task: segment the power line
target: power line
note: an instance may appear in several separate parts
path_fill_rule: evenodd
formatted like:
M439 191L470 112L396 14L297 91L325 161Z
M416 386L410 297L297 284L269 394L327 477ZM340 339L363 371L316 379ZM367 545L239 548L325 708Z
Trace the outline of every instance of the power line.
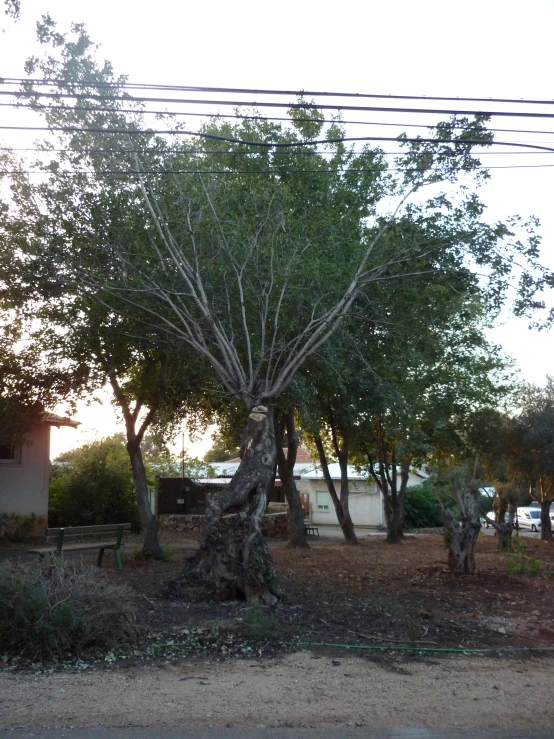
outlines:
M347 137L336 137L324 139L295 142L275 142L255 141L223 136L200 131L189 131L182 129L151 129L141 130L121 128L122 129L94 127L86 128L74 126L52 126L48 127L30 126L10 126L0 125L0 130L41 131L56 131L70 133L92 133L151 136L155 134L172 135L186 135L249 146L267 148L286 148L356 141L393 141L399 143L398 137L351 136ZM406 137L399 142L405 142L443 144L459 144L481 146L495 146L520 147L552 152L554 148L537 144L499 141L485 141L477 139L447 139L422 137L412 138Z
M213 119L232 119L262 121L279 121L291 123L292 119L287 116L270 116L222 113L191 111L174 111L141 109L141 114L153 114L167 116L186 116L203 117ZM351 120L324 118L319 121L325 123L345 125L366 125L390 127L430 129L429 124L406 123L400 123L377 121ZM102 107L89 108L78 106L67 108L61 106L41 104L41 110L45 109L54 110L92 112L114 112L114 108ZM532 134L545 135L554 135L554 131L494 128L488 127L486 131L502 133ZM10 107L18 110L22 108L19 103L12 103L0 102L0 107ZM137 113L134 109L117 108L117 113ZM295 122L305 122L314 123L312 118L295 118ZM455 129L461 129L463 126L454 126Z
M17 78L1 78L0 84L34 84L42 86L70 86L124 89L139 89L205 93L233 94L288 95L296 97L308 96L323 97L338 97L364 99L423 100L437 101L476 102L535 105L554 105L554 100L482 97L440 96L425 96L369 93L357 93L338 91L289 90L271 89L241 88L173 85L145 83L133 83L125 81L108 82Z
M110 100L114 102L141 103L152 102L178 104L226 106L255 108L262 107L297 109L332 110L340 111L345 110L353 111L399 113L447 115L465 115L491 117L554 118L554 113L534 113L515 111L501 111L425 108L414 108L371 106L338 105L303 103L288 103L256 101L218 100L206 100L190 98L177 98L117 96L74 93L45 93L39 92L5 91L0 90L0 95L34 99L42 97L59 99L64 98L83 100Z
M265 175L269 174L280 176L287 174L338 174L361 173L385 173L393 171L404 172L404 168L347 168L339 170L319 169L281 169L277 168L265 170L149 170L138 171L134 170L66 170L60 169L54 172L46 167L41 170L0 170L0 176L18 174L31 175L35 174L46 175L54 174L62 176L118 176L122 177L130 175L175 175L179 174L202 175ZM536 165L503 165L479 166L475 169L522 169L553 168L554 164L538 164ZM428 170L420 169L421 172L441 171L432 167Z
M70 147L58 148L19 147L0 146L0 151L17 152L31 152L44 154L70 152L89 154L104 153L136 153L135 149L115 148L74 148ZM156 153L174 153L195 155L201 157L216 155L245 156L252 155L249 151L211 150L207 152L196 149L167 148L162 150L156 147L144 147L141 152ZM478 152L477 157L490 156L530 156L534 155L547 156L554 153L554 149L546 151L486 151ZM391 151L373 150L382 156L408 156L412 152L400 151ZM313 151L309 150L302 153L308 156L316 156L324 154L335 154L333 149L321 150ZM356 156L364 153L363 149L354 149L350 152Z

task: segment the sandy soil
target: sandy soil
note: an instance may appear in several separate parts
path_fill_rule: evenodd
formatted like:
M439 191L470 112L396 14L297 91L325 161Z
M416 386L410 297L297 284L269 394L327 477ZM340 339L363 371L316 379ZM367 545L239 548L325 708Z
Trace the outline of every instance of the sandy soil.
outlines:
M345 657L311 652L292 654L279 659L219 663L198 661L159 666L148 665L80 673L42 675L22 674L0 674L0 728L88 727L92 726L217 727L370 725L377 728L398 727L548 729L554 724L554 659L506 660L466 657L445 658L438 661L402 661L391 658L378 662L361 657Z

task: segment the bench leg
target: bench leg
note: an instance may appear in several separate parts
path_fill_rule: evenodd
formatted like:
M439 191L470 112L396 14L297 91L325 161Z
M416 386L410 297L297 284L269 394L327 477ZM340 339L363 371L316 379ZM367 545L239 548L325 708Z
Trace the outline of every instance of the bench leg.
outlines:
M122 570L122 563L119 549L114 549L114 554L118 570Z
M99 553L97 562L97 566L100 567L102 566L102 562L104 553L104 547L100 547L99 549Z

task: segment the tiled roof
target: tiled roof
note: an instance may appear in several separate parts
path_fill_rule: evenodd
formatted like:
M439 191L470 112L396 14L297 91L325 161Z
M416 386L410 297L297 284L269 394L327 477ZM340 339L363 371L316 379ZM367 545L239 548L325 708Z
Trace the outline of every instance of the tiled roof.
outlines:
M296 464L312 464L312 459L309 450L305 448L301 447L297 450ZM239 456L228 461L227 463L240 463L241 460ZM285 457L289 456L288 455L288 448L284 448Z
M80 423L69 418L60 416L53 414L45 414L42 420L45 424L54 426L59 427L63 426L77 428Z

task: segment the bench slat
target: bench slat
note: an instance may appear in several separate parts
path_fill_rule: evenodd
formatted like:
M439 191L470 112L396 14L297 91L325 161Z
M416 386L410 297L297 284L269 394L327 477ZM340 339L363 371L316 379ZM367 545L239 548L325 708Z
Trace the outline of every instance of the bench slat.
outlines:
M101 541L93 543L89 543L64 545L62 552L93 549L104 548L112 548L116 546L113 540L109 541ZM50 552L55 553L55 549L51 547L37 547L37 548L26 550L30 553L46 553Z
M64 537L76 535L82 536L91 535L96 535L104 533L116 533L121 525L124 531L131 531L131 523L126 523L122 524L116 524L92 526L66 527L46 528L46 537L57 536L62 528L64 529Z

